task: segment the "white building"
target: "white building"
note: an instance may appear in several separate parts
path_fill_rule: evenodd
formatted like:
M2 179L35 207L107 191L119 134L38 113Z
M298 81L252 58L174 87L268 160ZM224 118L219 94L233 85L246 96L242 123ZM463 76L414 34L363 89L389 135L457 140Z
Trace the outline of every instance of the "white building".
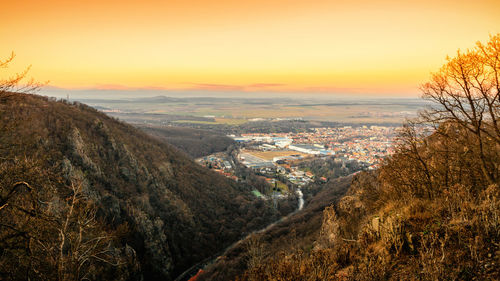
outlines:
M320 153L320 149L319 148L312 145L302 144L291 144L290 146L289 144L289 149L297 151L308 154L317 155L321 154Z

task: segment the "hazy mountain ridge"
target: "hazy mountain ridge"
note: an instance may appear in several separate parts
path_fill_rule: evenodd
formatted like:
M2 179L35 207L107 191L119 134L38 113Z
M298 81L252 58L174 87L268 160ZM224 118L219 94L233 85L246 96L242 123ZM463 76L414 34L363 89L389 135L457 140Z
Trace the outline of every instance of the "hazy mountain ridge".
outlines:
M54 202L63 202L74 193L67 186L81 185L82 198L96 204L98 220L103 220L99 228L111 232L119 231L114 240L115 255L125 251L129 257L120 267L108 267L109 278L126 279L170 279L194 263L212 254L240 237L244 233L260 227L277 218L277 214L263 202L256 199L242 186L199 166L169 145L144 133L137 129L107 116L85 105L51 101L43 97L31 95L3 93L0 97L0 136L2 164L2 199L11 200L28 193L10 194L7 189L18 181L24 181L37 190L37 196L47 202L50 209ZM33 263L28 263L16 270L27 271L31 279L47 278L36 274L35 268L28 268ZM21 273L9 267L5 260L0 263L1 272ZM25 161L32 168L22 168L18 161ZM12 250L12 254L29 259L20 252ZM47 207L40 207L41 212L47 212ZM52 240L57 241L59 237L55 233ZM8 205L3 211L10 211Z

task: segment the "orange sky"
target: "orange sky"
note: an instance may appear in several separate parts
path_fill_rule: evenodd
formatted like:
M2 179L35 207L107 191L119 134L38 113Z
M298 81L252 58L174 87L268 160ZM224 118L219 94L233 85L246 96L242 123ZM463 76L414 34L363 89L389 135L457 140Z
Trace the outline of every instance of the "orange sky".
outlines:
M0 56L7 56L12 50L18 55L11 71L17 71L28 65L33 65L31 75L41 81L50 80L50 86L69 88L150 88L280 92L319 93L351 93L409 95L418 93L418 85L426 81L430 72L441 66L447 54L453 55L457 49L472 47L477 40L486 41L489 35L500 32L500 0L416 0L288 1L283 0L221 1L181 0L177 1L129 0L114 1L96 0L78 1L2 0L2 11L0 27Z

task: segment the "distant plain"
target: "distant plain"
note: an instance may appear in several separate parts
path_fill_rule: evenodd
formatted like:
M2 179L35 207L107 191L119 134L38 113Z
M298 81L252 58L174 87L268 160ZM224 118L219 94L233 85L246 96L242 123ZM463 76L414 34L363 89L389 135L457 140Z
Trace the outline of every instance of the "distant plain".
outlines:
M425 107L425 101L409 98L360 99L322 100L299 98L226 98L201 97L177 98L161 96L147 98L106 100L102 99L83 99L79 101L95 107L109 114L125 120L142 119L146 122L150 119L165 119L177 123L218 124L239 125L249 121L254 121L260 119L296 119L350 123L401 123L406 118L416 117L418 111Z

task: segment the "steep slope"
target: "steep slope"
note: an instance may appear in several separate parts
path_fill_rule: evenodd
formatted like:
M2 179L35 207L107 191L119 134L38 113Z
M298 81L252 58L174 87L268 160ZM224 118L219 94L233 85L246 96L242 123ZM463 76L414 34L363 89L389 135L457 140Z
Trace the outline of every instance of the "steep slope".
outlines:
M422 138L417 138L413 127L407 127L402 133L394 153L377 172L363 173L355 177L346 195L340 201L324 210L321 229L312 249L286 249L281 253L264 256L259 263L254 264L241 276L241 280L500 280L500 189L499 185L500 149L492 138L484 138L483 143L486 153L482 157L477 151L477 140L471 132L454 123L444 123L432 135ZM481 167L483 162L494 177L493 183L485 176Z
M254 234L226 252L211 265L206 268L204 273L196 280L233 280L244 271L255 266L269 262L266 258L277 256L284 252L306 249L311 249L319 236L322 224L323 216L323 211L332 204L336 203L344 196L348 189L352 180L352 176L330 180L322 190L307 202L303 210L291 215L286 219L277 223L265 231Z
M129 257L128 266L108 270L117 279L130 279L143 277L147 280L169 280L194 263L216 252L240 237L242 233L258 228L277 218L276 213L262 201L255 199L246 188L197 165L173 147L130 126L107 116L85 105L53 101L40 96L10 93L0 93L0 145L2 202L10 203L3 209L1 218L7 220L6 214L22 216L14 211L17 193L23 196L21 191L11 188L21 181L28 184L38 197L34 204L41 204L36 214L66 214L72 196L76 194L96 206L95 218L100 224L99 228L114 234L115 249L125 249ZM54 263L59 267L70 246L61 241L60 256ZM0 263L0 272L9 272L8 263L4 259ZM24 265L18 269L28 272L37 270ZM13 236L5 227L0 229L8 237ZM56 234L52 239L56 241L62 238ZM12 250L18 256L23 254Z

